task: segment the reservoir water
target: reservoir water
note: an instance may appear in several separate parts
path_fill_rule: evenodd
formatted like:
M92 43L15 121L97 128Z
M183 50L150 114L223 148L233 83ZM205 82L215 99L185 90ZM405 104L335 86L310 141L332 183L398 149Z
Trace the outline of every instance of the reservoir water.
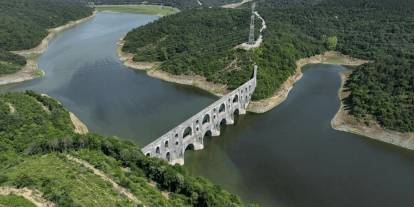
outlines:
M257 203L263 206L316 207L344 206L409 207L414 206L414 152L359 136L333 130L330 126L330 121L340 106L337 94L340 83L339 72L345 69L334 65L308 65L304 71L304 77L297 83L286 101L272 111L262 115L250 114L239 117L236 124L225 128L221 136L207 139L204 151L186 151L185 166L192 174L204 176L227 189L242 196L244 200ZM64 32L54 39L45 53L39 57L39 66L47 73L44 77L27 82L0 87L0 92L31 90L47 94L59 100L66 107L77 115L92 132L129 139L143 146L211 103L218 98L195 88L168 83L146 76L144 72L126 69L116 56L116 42L131 29L155 20L159 17L131 14L99 13L92 20Z

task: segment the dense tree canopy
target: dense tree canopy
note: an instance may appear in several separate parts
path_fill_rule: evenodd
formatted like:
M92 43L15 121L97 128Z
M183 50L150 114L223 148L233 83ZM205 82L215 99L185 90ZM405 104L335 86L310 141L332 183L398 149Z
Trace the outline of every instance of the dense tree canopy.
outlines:
M98 5L109 5L130 4L150 4L161 5L170 6L178 8L182 10L200 7L213 7L235 2L238 2L238 0L200 0L198 1L202 4L201 5L196 1L198 0L91 0L88 2L93 2Z
M48 34L47 29L62 25L70 21L79 19L91 15L92 9L78 2L67 0L0 0L0 75L5 74L14 73L25 64L24 58L18 56L10 52L11 51L29 49L37 46L41 41Z
M134 30L125 37L126 43L123 49L128 52L136 53L134 60L139 61L158 61L162 62L162 68L167 71L174 74L185 74L190 75L197 74L205 76L209 80L216 82L227 83L236 88L244 79L250 77L252 69L248 68L250 72L244 73L246 77L234 76L233 74L241 70L241 65L237 62L250 62L249 58L244 52L234 53L232 49L236 45L246 41L249 27L249 18L250 14L244 10L212 9L196 10L184 11L169 18L163 18L156 22ZM233 59L238 59L232 67L226 68Z
M96 203L92 205L88 205L83 199L90 195L82 195L90 188L94 188L99 192L113 188L109 185L90 186L86 183L94 181L94 177L79 166L73 165L64 156L70 154L86 160L109 175L121 185L128 189L148 206L245 206L236 195L230 193L202 178L190 176L181 166L171 166L162 160L144 156L137 145L128 141L123 141L116 138L109 138L94 134L78 135L73 132L74 127L66 110L56 100L29 91L25 93L9 93L0 95L0 185L12 185L18 187L30 187L40 190L46 198L61 206L99 206L107 195L95 197ZM128 206L124 200L115 200L114 206ZM72 192L78 187L72 183L81 182L85 189L77 189L81 192ZM162 196L160 189L169 192L169 200ZM156 182L159 189L152 187L147 183L151 181ZM87 180L77 180L79 176ZM56 170L48 172L48 168ZM128 171L122 170L127 167ZM107 203L103 205L111 205Z
M261 99L271 96L289 76L295 72L295 63L298 59L315 55L333 49L354 57L371 60L372 63L359 67L348 81L352 94L347 103L356 117L363 118L370 114L385 127L401 131L414 131L413 89L414 81L412 62L414 51L414 21L412 13L414 5L408 0L384 0L376 1L354 0L322 0L306 1L264 0L259 2L258 11L266 21L268 29L264 31L264 41L261 47L250 52L234 49L237 44L244 42L248 35L249 14L248 5L239 10L211 9L191 10L167 17L148 25L134 30L127 35L124 50L135 54L134 61L161 61L161 69L174 74L199 74L216 83L226 83L231 90L250 77L252 62L259 64L258 85L253 99Z

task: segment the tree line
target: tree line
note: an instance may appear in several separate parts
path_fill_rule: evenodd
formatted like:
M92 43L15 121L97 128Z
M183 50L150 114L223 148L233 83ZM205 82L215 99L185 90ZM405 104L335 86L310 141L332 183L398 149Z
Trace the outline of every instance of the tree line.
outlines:
M413 75L412 66L414 42L414 20L412 16L413 4L406 0L393 1L389 0L372 1L358 0L344 1L340 0L286 1L282 0L264 1L258 0L258 11L266 21L268 27L264 32L264 41L260 48L250 51L239 50L233 48L247 39L250 12L247 5L237 10L215 9L194 9L163 18L155 22L132 31L127 35L124 50L135 54L134 61L154 61L161 62L161 69L173 74L202 75L212 82L226 84L231 89L235 88L250 77L253 61L259 66L258 85L252 99L258 100L272 96L286 79L295 73L296 61L302 58L309 57L330 50L336 50L354 57L373 61L356 69L347 83L352 94L347 102L352 114L361 119L372 117L386 128L402 131L414 131L413 88Z
M8 93L0 95L0 163L0 184L13 185L20 187L33 187L45 191L45 196L56 202L59 206L75 206L75 202L71 192L64 192L57 187L59 183L52 182L46 177L39 177L36 172L30 172L30 167L25 174L14 177L3 176L13 174L16 166L29 160L46 155L65 157L65 154L72 153L94 154L95 165L106 166L104 160L113 159L120 165L116 168L128 168L129 172L119 179L120 184L134 192L135 183L145 180L146 183L153 181L157 183L159 189L170 192L170 198L166 199L162 196L151 198L147 206L157 206L156 203L166 206L248 206L241 201L239 197L226 191L203 178L191 176L182 166L171 166L162 160L145 156L137 145L131 142L112 137L106 137L90 133L85 135L73 134L74 127L70 119L68 111L61 106L57 101L49 97L40 95L31 91L23 93ZM137 192L145 196L155 196L151 192ZM62 182L69 182L72 178L68 175ZM49 165L55 165L52 161Z
M0 75L14 73L27 63L24 58L10 52L11 51L22 50L33 48L40 44L41 40L46 37L48 33L47 29L56 27L64 24L70 21L76 20L90 15L92 13L92 9L78 2L69 0L15 0L11 1L7 0L0 0Z
M200 0L198 1L202 4L201 5L195 0L142 0L89 0L89 2L92 2L98 5L111 5L132 4L140 4L157 5L161 5L174 7L183 10L195 8L208 7L215 7L230 3L238 2L238 0Z

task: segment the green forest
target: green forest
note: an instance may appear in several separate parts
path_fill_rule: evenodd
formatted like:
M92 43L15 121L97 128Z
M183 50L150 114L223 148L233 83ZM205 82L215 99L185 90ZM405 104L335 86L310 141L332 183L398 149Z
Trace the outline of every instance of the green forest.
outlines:
M141 201L144 206L245 206L236 195L230 193L202 178L190 176L182 166L172 166L161 160L144 156L136 144L113 137L105 137L95 134L78 135L73 132L74 127L67 111L54 99L28 91L24 93L9 93L0 95L0 163L0 186L13 186L19 188L27 187L38 190L43 193L44 198L60 206L135 206L126 197L114 191L110 185L87 169L67 158L68 155L84 160L106 174L121 186L127 189ZM25 202L18 198L0 197L0 203ZM149 184L155 182L155 187ZM168 199L163 194L168 193Z
M216 9L189 10L181 12L168 18L162 18L158 21L136 29L130 32L125 38L126 43L123 50L135 54L134 61L151 61L162 62L162 69L174 74L183 74L190 75L199 74L204 76L210 81L230 84L232 88L239 86L243 81L251 76L252 67L247 69L251 72L245 73L241 73L241 68L252 64L248 54L241 51L238 53L233 52L232 48L236 45L246 41L249 28L250 14L244 10L234 10L214 8ZM233 68L226 68L229 63L234 59L238 59ZM240 74L246 75L241 77ZM247 62L243 64L239 63Z
M255 100L270 97L288 77L294 74L297 59L308 57L330 50L334 50L358 58L370 60L371 63L358 67L353 73L347 83L352 95L345 101L354 116L362 120L373 117L385 128L401 131L414 131L414 74L413 70L414 38L414 19L412 15L414 5L407 0L392 1L388 0L375 1L355 0L343 1L339 0L291 1L274 0L270 1L258 1L258 11L266 21L268 28L264 32L264 41L260 48L248 51L233 48L247 39L250 13L248 4L237 10L223 9L202 9L190 10L170 16L132 31L125 37L126 43L123 50L135 54L134 61L154 61L161 62L161 69L174 74L197 74L205 76L209 81L227 84L229 89L235 88L250 77L253 62L259 66L258 77L258 86L253 96Z
M14 73L27 63L24 58L10 52L12 51L28 49L36 47L48 33L47 29L57 27L71 21L76 20L91 15L92 9L76 1L66 0L12 0L0 0L0 75Z
M91 0L88 2L93 2L98 5L110 5L131 4L139 4L158 5L162 5L174 7L183 10L202 7L214 7L219 6L230 3L239 2L238 0L200 0L201 5L198 4L197 0Z

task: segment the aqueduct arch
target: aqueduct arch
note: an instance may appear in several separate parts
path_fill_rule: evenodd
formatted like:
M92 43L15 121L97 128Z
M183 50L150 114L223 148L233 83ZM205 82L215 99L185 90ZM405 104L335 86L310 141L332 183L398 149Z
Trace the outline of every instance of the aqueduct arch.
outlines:
M219 111L219 113L225 112L226 108L224 103L223 102L220 106Z
M193 131L191 127L187 127L183 132L183 136L181 137L185 138L192 135Z
M203 119L202 123L203 125L207 123L210 123L210 115L208 114L206 114Z
M257 82L256 81L257 67L255 65L252 79L251 79L233 91L224 96L195 115L146 146L141 150L146 156L162 158L172 164L184 164L184 155L185 151L190 149L199 150L204 148L204 138L208 136L216 136L220 135L220 125L227 124L233 124L235 117L239 114L245 114L250 98L256 87Z

